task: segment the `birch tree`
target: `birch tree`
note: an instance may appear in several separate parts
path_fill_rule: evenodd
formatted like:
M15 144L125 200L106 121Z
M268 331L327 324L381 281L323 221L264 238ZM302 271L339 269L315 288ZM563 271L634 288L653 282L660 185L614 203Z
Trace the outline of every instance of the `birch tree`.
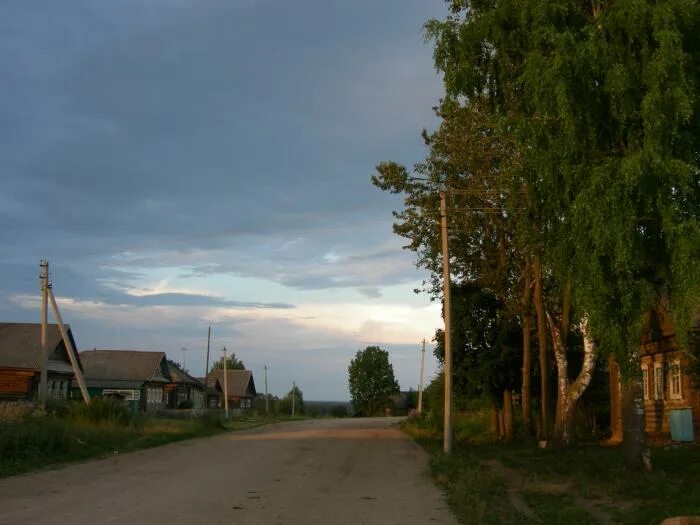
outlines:
M617 354L628 394L627 413L637 414L641 405L637 351L642 320L648 310L655 307L662 296L668 296L679 335L685 334L700 291L698 267L700 190L698 180L699 139L698 95L700 6L692 0L631 0L626 2L555 0L543 3L532 0L504 0L486 3L454 0L447 20L428 22L428 33L435 41L436 67L444 73L447 95L467 101L488 97L490 110L514 138L520 161L509 175L527 188L526 209L520 231L554 290L539 306L538 324L549 318L548 326L557 361L558 379L557 421L570 415L576 391L584 385L585 374L570 383L563 332L568 314L567 296L582 320L591 362L598 349ZM641 443L641 419L626 426L625 442Z

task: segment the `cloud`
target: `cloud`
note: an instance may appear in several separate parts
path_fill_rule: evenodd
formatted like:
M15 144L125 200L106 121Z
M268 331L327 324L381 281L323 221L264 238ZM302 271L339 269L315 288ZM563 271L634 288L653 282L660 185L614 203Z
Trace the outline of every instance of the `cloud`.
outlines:
M387 288L422 280L392 229L391 210L401 206L400 198L377 191L368 181L378 161L395 158L411 165L425 153L419 130L434 123L431 109L442 91L421 33L422 23L445 7L422 0L392 2L317 0L301 3L211 0L95 2L79 1L67 5L41 1L8 5L0 19L0 155L3 159L0 202L0 243L7 248L0 257L0 313L5 319L37 319L38 258L50 259L56 294L85 344L111 347L119 345L157 349L199 345L210 322L228 345L242 344L250 355L273 356L301 380L316 381L308 369L340 367L318 392L342 384L347 350L372 339L387 344L407 344L434 325L435 311L402 306ZM324 356L322 362L305 357L305 353Z

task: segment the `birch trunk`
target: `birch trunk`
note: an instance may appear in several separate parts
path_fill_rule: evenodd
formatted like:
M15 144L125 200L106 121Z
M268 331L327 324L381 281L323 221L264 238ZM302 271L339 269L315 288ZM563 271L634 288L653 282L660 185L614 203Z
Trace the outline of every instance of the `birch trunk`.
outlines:
M597 358L597 348L590 334L588 322L585 317L581 324L584 347L584 357L581 370L574 381L570 382L568 374L568 362L562 328L548 316L549 324L557 367L557 396L556 413L553 439L556 445L563 447L568 447L573 443L575 434L575 414L578 401L591 382Z

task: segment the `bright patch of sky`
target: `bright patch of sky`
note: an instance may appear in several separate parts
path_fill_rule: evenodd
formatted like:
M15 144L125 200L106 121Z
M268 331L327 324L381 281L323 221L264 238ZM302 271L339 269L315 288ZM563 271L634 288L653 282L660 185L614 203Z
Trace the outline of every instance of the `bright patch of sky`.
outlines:
M410 165L425 155L420 129L436 125L432 110L443 91L421 28L427 19L446 15L442 0L313 0L279 3L271 0L87 1L61 3L46 1L6 3L0 22L0 155L1 159L0 237L0 320L38 321L38 261L43 256L50 260L55 291L80 348L165 350L174 360L182 360L181 347L188 347L187 365L194 374L203 374L206 327L213 326L216 352L224 345L236 352L262 385L262 366L269 365L271 393L283 395L296 380L308 399L348 400L347 366L357 350L374 343L388 349L402 389L417 386L419 342L441 325L439 304L412 292L426 277L391 230L391 213L401 201L372 187L368 179L380 160L397 160ZM428 349L428 376L437 369Z

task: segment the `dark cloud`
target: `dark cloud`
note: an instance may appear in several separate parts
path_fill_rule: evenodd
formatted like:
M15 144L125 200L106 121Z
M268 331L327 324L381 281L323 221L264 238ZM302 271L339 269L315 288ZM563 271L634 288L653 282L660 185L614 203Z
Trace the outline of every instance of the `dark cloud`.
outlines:
M150 293L149 272L170 269L182 280L228 276L259 279L299 290L350 288L377 300L383 286L416 280L411 254L403 252L392 233L390 211L400 205L399 197L382 194L368 183L376 163L387 158L415 162L423 155L420 129L435 122L431 109L440 95L440 79L433 73L430 49L423 44L422 23L445 10L442 3L419 0L314 0L300 3L265 0L210 0L94 2L87 0L64 3L42 0L4 4L0 25L0 155L2 159L0 205L0 315L3 319L34 320L37 313L17 306L11 297L38 294L38 258L50 259L58 297L138 308L161 307L291 309L294 297L272 297L268 303L246 295L241 301L195 293ZM188 325L163 323L162 332L117 322L105 323L76 312L88 340L100 345L143 343L155 347L194 337L209 320L196 318ZM125 291L136 289L151 295L131 295Z

